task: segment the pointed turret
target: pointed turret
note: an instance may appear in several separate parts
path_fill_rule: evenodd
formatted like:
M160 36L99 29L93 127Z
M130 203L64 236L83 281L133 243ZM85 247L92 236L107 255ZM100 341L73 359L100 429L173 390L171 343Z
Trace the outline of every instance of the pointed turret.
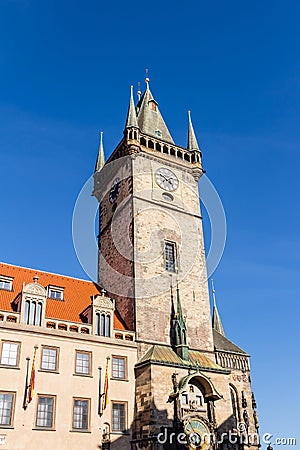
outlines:
M184 360L188 360L189 358L187 340L187 330L185 320L183 316L180 298L179 288L177 284L177 313L175 317L174 323L175 335L175 350L178 355Z
M100 135L100 140L98 153L97 160L95 168L95 172L96 172L100 171L105 164L105 160L103 144L103 133L101 130Z
M149 85L149 78L146 78L146 89L137 106L137 119L138 125L142 133L151 136L155 137L174 144L174 142L169 131L159 110L158 105L153 96L150 90Z
M131 86L130 100L128 110L126 122L126 126L125 128L135 127L138 128L137 118L133 95L133 86Z
M214 286L213 279L212 281L212 285L213 305L213 309L212 326L214 330L215 330L222 335L225 336L225 334L221 319L217 308L215 291Z
M172 281L171 283L170 289L171 297L171 302L170 321L170 343L172 347L175 347L176 341L175 325L176 321L176 317L173 292Z
M188 118L189 122L188 127L188 144L187 148L190 150L200 150L194 130L191 118L191 111L188 111Z

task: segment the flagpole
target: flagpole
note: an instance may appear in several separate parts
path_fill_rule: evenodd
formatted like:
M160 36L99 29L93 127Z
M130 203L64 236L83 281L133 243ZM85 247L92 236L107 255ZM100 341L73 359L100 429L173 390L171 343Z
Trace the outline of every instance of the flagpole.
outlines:
M98 390L98 414L101 418L102 414L102 410L101 406L102 400L102 396L103 394L101 392L101 375L102 367L100 366L98 367L99 373Z
M36 354L38 349L38 345L35 345L34 347L34 351L31 370L30 382L28 386L26 400L25 405L25 409L26 409L33 398L35 386L35 375L36 369L35 371L36 358Z
M28 381L29 367L30 357L26 357L27 366L26 367L26 373L25 386L24 395L23 404L23 408L25 411L27 407L26 403L27 399L28 386L29 388Z
M104 390L102 396L102 402L101 414L103 414L103 413L106 408L108 404L108 391L109 387L108 376L108 370L110 357L108 356L106 359L106 367L104 385Z

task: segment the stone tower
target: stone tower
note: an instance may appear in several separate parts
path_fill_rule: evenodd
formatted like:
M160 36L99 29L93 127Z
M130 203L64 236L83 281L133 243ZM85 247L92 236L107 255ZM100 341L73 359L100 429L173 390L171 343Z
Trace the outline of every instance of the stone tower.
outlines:
M136 368L135 419L129 430L132 434L131 448L163 449L190 448L227 448L226 444L243 449L244 441L257 431L258 426L255 403L250 384L248 355L226 338L215 303L213 313L213 325L211 318L198 183L203 172L201 154L189 112L187 149L175 144L149 87L149 79L146 79L146 89L135 106L132 87L123 138L105 164L101 140L94 178L94 193L100 204L99 243L99 261L98 266L99 282L115 300L119 314L127 327L135 332L138 349L138 361ZM236 429L237 442L230 443L229 433ZM249 446L258 447L257 439ZM204 435L210 435L205 444ZM176 285L176 302L173 294Z

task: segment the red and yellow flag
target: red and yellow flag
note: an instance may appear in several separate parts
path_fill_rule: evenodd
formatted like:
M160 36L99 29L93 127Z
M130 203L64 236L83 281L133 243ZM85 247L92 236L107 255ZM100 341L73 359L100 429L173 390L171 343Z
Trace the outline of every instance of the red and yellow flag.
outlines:
M28 387L27 396L25 406L27 407L30 402L32 401L34 393L35 385L35 364L37 348L35 346L34 351L32 366L30 379L30 383Z
M102 399L102 410L103 412L106 408L109 402L108 392L109 388L109 380L108 376L109 362L109 358L107 358L106 367L105 379L104 386L104 391Z

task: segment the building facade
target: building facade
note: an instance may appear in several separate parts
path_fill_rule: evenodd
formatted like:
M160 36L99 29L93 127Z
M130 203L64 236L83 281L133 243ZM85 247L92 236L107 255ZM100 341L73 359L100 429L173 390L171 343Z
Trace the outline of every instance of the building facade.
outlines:
M99 203L99 239L98 284L72 278L4 264L0 266L0 325L1 351L0 374L0 440L4 448L16 449L61 448L162 449L238 449L259 447L258 424L255 399L251 388L249 355L226 338L214 298L213 313L211 317L198 182L203 173L202 156L189 114L187 149L175 144L146 80L146 89L136 105L131 91L124 136L105 164L102 137L94 177L94 195Z

